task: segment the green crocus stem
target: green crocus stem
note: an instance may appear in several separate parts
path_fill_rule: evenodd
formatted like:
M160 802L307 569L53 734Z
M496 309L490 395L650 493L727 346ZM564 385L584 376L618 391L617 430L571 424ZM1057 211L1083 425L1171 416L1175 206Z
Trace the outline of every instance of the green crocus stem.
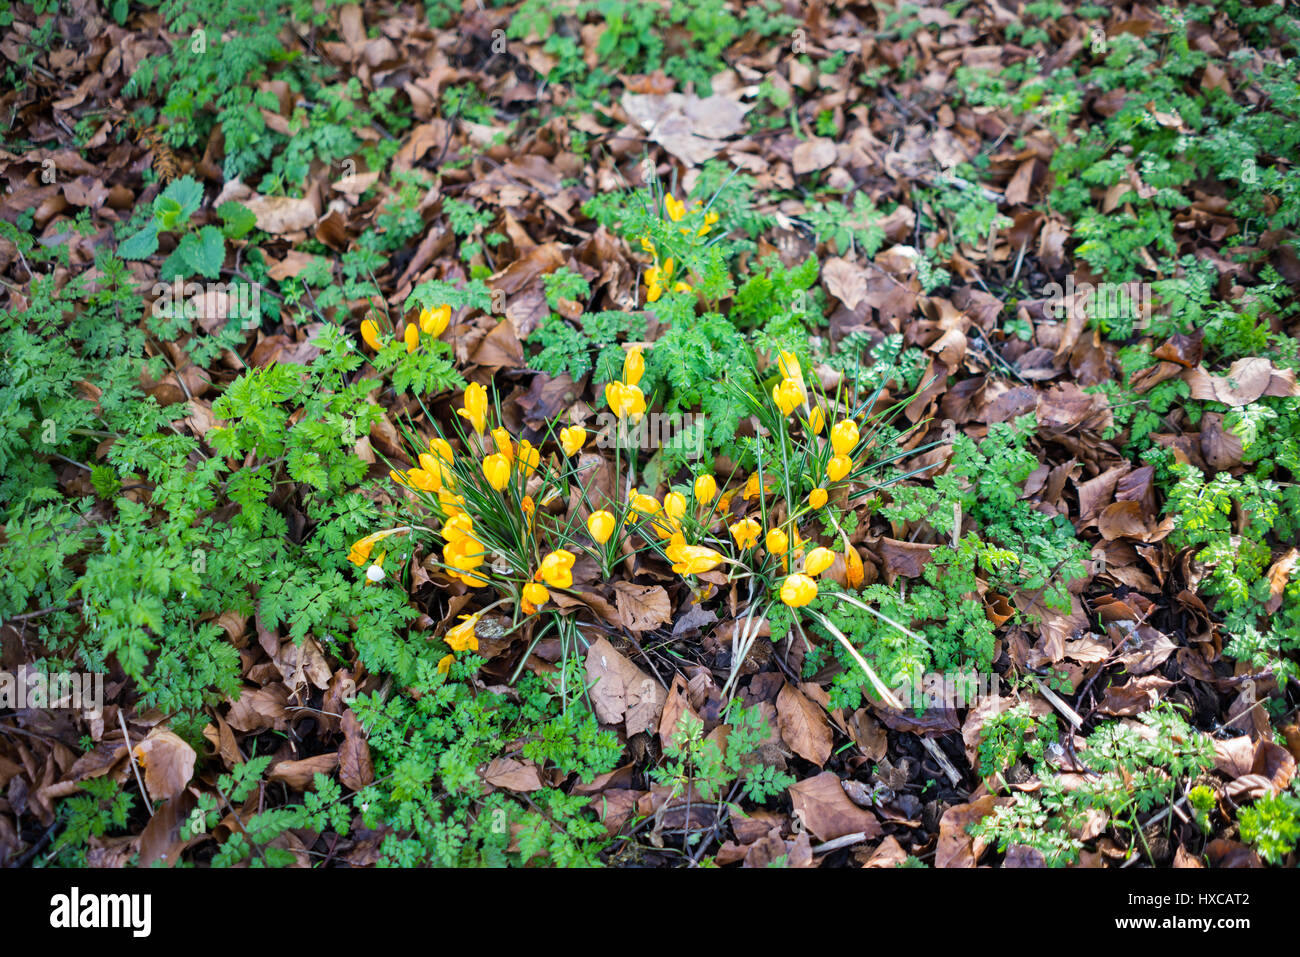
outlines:
M924 637L912 631L885 615L849 595L840 592L836 596L840 600L846 602L871 614L884 621L912 639L919 642L926 647L931 647Z
M823 615L817 612L810 611L809 614L827 629L843 646L865 674L876 690L887 703L898 710L902 710L903 706L852 644L842 632Z

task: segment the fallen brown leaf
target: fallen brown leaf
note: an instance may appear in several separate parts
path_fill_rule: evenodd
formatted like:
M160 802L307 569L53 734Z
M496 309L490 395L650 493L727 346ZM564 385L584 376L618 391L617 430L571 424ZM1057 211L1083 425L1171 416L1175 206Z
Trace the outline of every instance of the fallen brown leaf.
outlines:
M787 683L782 687L776 702L779 732L785 744L802 757L819 767L823 766L831 754L833 743L833 733L830 723L821 707L810 700L796 688Z
M788 788L795 816L807 830L824 842L848 834L863 833L867 841L880 837L881 827L875 815L856 806L845 794L838 775L830 771L825 772L797 783Z
M152 729L145 740L136 745L132 752L136 761L144 770L145 785L151 799L157 801L170 799L180 793L192 778L197 755L193 748L176 734L165 728L159 726Z

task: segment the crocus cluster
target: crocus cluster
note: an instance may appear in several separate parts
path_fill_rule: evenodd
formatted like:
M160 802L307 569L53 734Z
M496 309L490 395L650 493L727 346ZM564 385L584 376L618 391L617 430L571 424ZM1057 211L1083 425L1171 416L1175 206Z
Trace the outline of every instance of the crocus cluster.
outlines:
M474 589L492 586L527 617L553 601L553 590L572 588L578 553L597 559L606 574L628 541L614 536L630 532L666 557L675 573L720 585L726 579L708 576L724 565L733 566L726 578L754 576L772 582L774 596L791 609L805 607L818 596L818 580L835 565L837 553L801 535L800 524L827 505L831 492L850 477L860 441L859 425L848 415L831 425L820 401L810 394L796 356L782 351L779 362L781 379L771 390L772 402L785 418L802 409L808 456L825 472L803 501L795 501L789 475L758 471L724 489L712 474L698 474L689 489L669 490L662 499L636 488L610 502L592 503L585 522L589 543L570 528L539 517L533 494L546 506L564 494L564 475L554 472L555 457L540 475L541 453L527 439L514 439L504 427L489 428L492 407L486 387L475 382L468 385L456 414L467 425L460 438L467 451L457 453L444 437L433 438L413 468L390 473L395 482L418 494L441 525L426 529L441 538L441 566L450 578ZM637 421L647 409L640 383L646 363L639 347L627 352L620 379L606 385L605 399L620 421ZM390 535L411 532L415 526L401 526L373 533L353 543L348 556L373 583L383 580L383 552L371 560L377 545ZM862 561L831 513L826 519L843 538L844 580L855 589L865 581ZM560 465L579 456L588 438L587 429L571 424L559 430ZM453 653L476 648L475 616L466 616L446 636ZM773 496L777 486L785 486L788 502ZM738 495L744 504L737 515L732 506Z
M421 529L436 533L441 540L441 567L448 577L473 589L495 586L514 596L522 613L530 616L552 599L550 589L571 587L575 555L562 547L540 554L530 545L519 554L532 554L537 567L527 579L512 583L494 572L495 551L484 542L502 542L502 530L492 524L490 533L479 529L479 522L500 520L473 515L466 495L481 506L484 495L501 495L505 513L521 514L529 542L534 541L536 505L527 490L537 488L533 478L541 464L541 451L526 439L515 440L504 427L489 428L490 403L486 387L471 382L456 413L467 425L461 440L470 451L457 453L446 437L432 438L427 449L418 453L415 467L390 472L391 480L420 496L428 511L441 522L437 527ZM369 534L353 543L347 557L359 567L368 565L366 576L371 583L383 580L383 552L371 561L377 544L388 536L412 531L416 526L403 526ZM478 648L473 629L478 616L462 616L462 621L445 636L454 653ZM587 430L577 425L561 428L558 442L566 459L578 455L588 439ZM587 524L594 540L602 543L611 536L615 522L609 512L594 512ZM639 353L628 358L623 387L639 393L634 384L644 366ZM451 655L439 664L444 672L450 665Z
M665 291L690 292L693 288L684 281L674 280L675 264L673 256L669 256L661 260L659 252L648 235L641 238L642 248L653 257L653 265L647 269L645 276L647 302L656 302ZM704 212L702 225L698 227L680 226L680 231L683 235L705 237L719 220L718 212L710 210ZM681 222L688 212L686 205L669 192L664 197L664 208L668 219L675 223ZM696 212L702 208L703 203L697 200L694 205Z
M610 410L622 421L639 422L646 409L645 397L638 384L644 372L644 359L640 349L635 347L626 354L622 379L608 383L605 390L605 397Z
M422 308L417 321L407 321L402 336L407 352L412 353L418 349L421 336L437 340L450 324L451 311L450 306L445 304L435 308ZM377 352L381 350L384 344L377 321L368 317L360 323L360 333L363 340L371 349Z

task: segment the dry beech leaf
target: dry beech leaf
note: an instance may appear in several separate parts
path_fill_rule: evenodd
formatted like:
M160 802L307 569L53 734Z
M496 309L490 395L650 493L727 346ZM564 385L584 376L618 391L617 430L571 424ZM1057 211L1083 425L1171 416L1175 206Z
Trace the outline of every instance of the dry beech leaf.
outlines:
M1300 395L1294 372L1275 368L1268 359L1257 357L1237 359L1223 375L1210 374L1201 366L1188 369L1182 374L1190 389L1191 398L1206 401L1216 401L1234 407L1246 406L1264 396L1285 397Z
M288 700L288 692L283 684L277 683L263 688L244 690L239 699L233 703L226 717L231 728L243 732L254 732L271 728L284 729L286 716L285 707Z
M149 867L159 860L169 867L174 866L180 858L180 853L195 835L188 828L191 813L197 805L197 799L191 789L185 789L178 795L164 802L149 820L140 835L139 848L140 854L138 867Z
M890 869L899 867L909 856L893 835L885 837L863 862L863 867L870 868L885 868Z
M151 799L157 801L170 799L180 793L192 778L197 757L193 748L176 734L160 726L151 730L148 736L133 749L135 760L144 770L145 785Z
M854 310L866 297L868 292L867 275L863 268L838 257L833 257L826 262L822 270L822 279L830 293L842 302L847 309Z
M687 713L698 722L699 716L691 706L687 696L687 682L681 674L674 674L673 679L662 713L658 728L659 738L666 743L671 741L682 715Z
M1112 685L1106 689L1106 694L1097 709L1103 713L1114 716L1134 716L1150 709L1159 701L1160 693L1172 686L1173 682L1156 675L1147 675L1140 678L1135 678L1122 685Z
M984 843L967 832L967 827L978 822L993 812L994 807L1001 802L992 795L986 795L971 803L948 807L941 820L934 864L935 868L973 868L985 847Z
M1254 765L1256 748L1255 743L1247 734L1227 739L1213 739L1215 769L1231 778L1237 778L1250 773Z
M306 230L314 226L319 216L319 211L315 202L310 198L295 198L283 196L270 196L252 195L240 201L255 215L257 228L273 235L278 235Z
M592 685L590 693L593 706L598 720L605 724L625 723L628 737L644 730L656 731L667 694L655 679L640 669L602 637L591 644L585 663L587 680Z
M838 775L831 771L825 771L820 774L796 783L788 788L796 820L802 822L802 826L823 842L849 834L862 832L869 841L881 835L881 827L875 815L856 806L845 793Z
M237 764L243 762L243 758L234 735L228 723L222 717L217 716L215 725L210 724L203 729L203 737L215 748L220 755L227 769L231 769Z
M1267 574L1270 587L1270 597L1265 603L1265 608L1268 613L1273 614L1281 607L1283 600L1283 592L1294 570L1300 555L1300 550L1292 547L1272 565Z
M1123 538L1145 540L1147 533L1147 525L1143 518L1143 510L1141 504L1135 501L1114 502L1104 508L1097 522L1098 530L1104 539L1108 541Z
M353 711L349 708L343 715L341 725L345 738L339 749L339 776L344 785L354 791L359 791L374 780L373 769L369 746L365 732Z
M793 149L792 169L797 176L824 169L833 164L837 157L837 149L832 139L816 137L803 141Z
M783 741L797 754L819 767L823 766L831 754L833 745L833 734L831 726L821 706L811 701L799 690L787 683L782 688L778 695L776 704L779 730Z
M627 630L640 633L653 630L672 621L672 606L667 591L660 585L639 585L624 581L614 582L615 599L621 623Z
M337 752L330 752L302 759L281 761L270 768L267 779L284 783L293 790L306 791L312 787L316 773L331 775L338 765L339 756Z
M544 787L538 767L531 761L521 761L510 758L500 757L491 761L484 773L484 780L491 786L521 793L539 790Z

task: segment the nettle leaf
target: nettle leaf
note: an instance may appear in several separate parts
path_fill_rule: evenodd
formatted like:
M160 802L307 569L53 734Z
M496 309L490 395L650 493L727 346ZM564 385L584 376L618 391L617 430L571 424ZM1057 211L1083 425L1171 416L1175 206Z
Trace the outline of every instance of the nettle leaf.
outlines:
M190 233L183 237L176 251L190 266L192 273L197 273L211 279L218 278L225 256L224 238L220 229L208 224L195 233Z
M159 279L167 283L176 277L187 278L191 273L191 267L188 260L178 247L164 262L160 270Z
M232 240L241 238L253 229L256 224L256 215L244 205L234 201L229 201L218 207L217 212L224 224L221 231L226 237Z
M154 202L155 216L163 229L172 230L184 225L201 204L203 199L203 187L192 176L186 176L172 182Z
M124 260L144 260L157 251L158 243L158 226L156 222L151 222L144 228L122 242L118 248L118 255Z

